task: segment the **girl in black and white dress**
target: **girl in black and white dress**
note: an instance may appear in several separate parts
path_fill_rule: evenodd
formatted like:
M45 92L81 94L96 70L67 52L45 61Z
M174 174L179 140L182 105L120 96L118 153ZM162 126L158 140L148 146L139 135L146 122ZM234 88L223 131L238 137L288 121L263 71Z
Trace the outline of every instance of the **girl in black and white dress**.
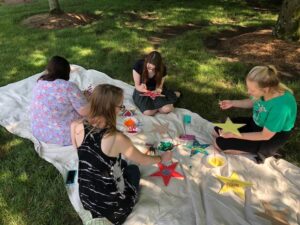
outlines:
M130 139L116 129L116 115L124 108L123 103L123 90L117 87L108 84L104 84L96 87L90 97L90 111L86 120L73 122L71 126L71 131L72 143L78 150L79 164L78 173L79 190L80 198L84 208L90 211L94 219L104 217L114 224L122 224L131 212L137 200L139 186L140 174L139 168L135 165L129 165L120 157L123 155L130 160L143 165L154 164L160 162L166 162L171 160L172 156L172 152L167 152L159 156L150 156L143 154L133 146Z

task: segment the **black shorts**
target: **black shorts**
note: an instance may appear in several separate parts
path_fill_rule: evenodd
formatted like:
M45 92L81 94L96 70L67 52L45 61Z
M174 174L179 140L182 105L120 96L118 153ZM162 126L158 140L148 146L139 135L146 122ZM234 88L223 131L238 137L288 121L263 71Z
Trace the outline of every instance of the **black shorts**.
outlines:
M283 131L281 132L277 132L271 139L262 141L256 141L244 140L236 138L230 138L216 137L216 143L221 150L237 150L246 152L254 154L261 154L265 157L274 156L277 152L280 147L287 141L292 131ZM241 133L250 132L259 132L263 130L263 127L257 126L251 117L240 117L232 119L232 122L237 123L242 123L246 124L246 125L238 129ZM215 131L219 133L220 127L215 127Z

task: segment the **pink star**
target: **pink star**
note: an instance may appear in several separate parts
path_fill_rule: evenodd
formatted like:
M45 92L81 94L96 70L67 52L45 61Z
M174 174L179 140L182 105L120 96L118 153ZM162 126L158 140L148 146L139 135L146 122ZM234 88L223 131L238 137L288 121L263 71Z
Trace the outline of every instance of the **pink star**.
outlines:
M183 178L185 177L181 174L175 171L176 165L177 167L178 162L175 162L168 166L163 165L162 163L158 163L159 171L156 172L150 175L151 176L162 176L165 186L168 186L169 182L172 176L173 177L179 178Z

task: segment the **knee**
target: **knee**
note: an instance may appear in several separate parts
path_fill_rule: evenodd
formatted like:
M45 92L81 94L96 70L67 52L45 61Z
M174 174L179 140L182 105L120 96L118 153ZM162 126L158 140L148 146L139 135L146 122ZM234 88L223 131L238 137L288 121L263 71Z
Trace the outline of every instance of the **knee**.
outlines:
M163 106L163 107L159 109L159 112L165 114L172 112L174 109L173 105L167 105Z
M143 114L148 116L152 116L156 114L157 110L147 110L143 112Z

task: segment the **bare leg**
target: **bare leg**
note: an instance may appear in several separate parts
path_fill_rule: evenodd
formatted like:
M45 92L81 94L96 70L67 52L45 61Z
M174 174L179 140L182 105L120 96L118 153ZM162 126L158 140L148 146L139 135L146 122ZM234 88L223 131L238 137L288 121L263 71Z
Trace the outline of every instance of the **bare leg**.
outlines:
M155 115L158 111L159 110L154 109L156 110L147 110L143 112L144 115L151 116Z
M224 150L223 152L226 154L240 155L244 154L248 154L248 152L246 152L238 150Z
M160 113L165 114L172 112L174 109L173 104L169 104L167 105L166 105L160 108L159 111Z

